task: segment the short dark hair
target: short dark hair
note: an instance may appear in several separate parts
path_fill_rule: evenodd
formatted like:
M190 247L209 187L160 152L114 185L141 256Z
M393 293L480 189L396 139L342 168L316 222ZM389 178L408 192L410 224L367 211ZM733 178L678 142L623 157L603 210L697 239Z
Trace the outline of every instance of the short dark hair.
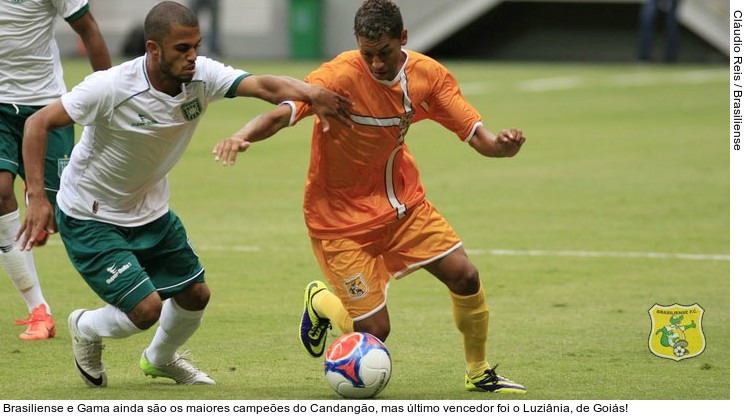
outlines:
M356 13L354 21L354 34L358 37L363 37L372 40L379 40L385 35L395 39L402 37L403 25L403 20L398 6L391 0L365 0L359 8Z
M194 12L187 7L179 3L172 1L164 1L156 5L150 10L145 19L144 26L144 32L145 40L152 40L161 45L166 35L169 31L172 24L190 27L199 27L198 19Z

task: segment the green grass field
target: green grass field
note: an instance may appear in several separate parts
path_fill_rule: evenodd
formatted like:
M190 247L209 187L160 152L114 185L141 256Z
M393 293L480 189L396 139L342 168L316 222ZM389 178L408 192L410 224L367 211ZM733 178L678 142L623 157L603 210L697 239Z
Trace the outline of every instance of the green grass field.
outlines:
M729 153L725 136L728 69L721 66L567 65L447 62L492 131L513 126L523 128L528 139L519 156L508 160L486 160L435 123L425 122L412 127L407 140L418 161L428 196L459 233L481 273L491 310L490 358L503 374L527 385L530 393L518 399L730 400ZM179 387L167 380L144 378L137 364L155 329L124 340L107 340L104 355L110 386L102 390L88 389L74 372L65 317L75 308L96 308L102 303L70 266L58 236L34 254L45 292L58 322L58 336L50 341L20 342L11 319L25 317L25 307L8 279L0 280L0 388L3 399L234 399L238 400L337 399L322 375L322 361L308 357L296 340L304 285L319 276L301 214L302 194L308 158L311 123L307 120L244 153L236 167L223 168L211 160L212 145L270 106L253 99L232 99L211 105L187 153L171 174L173 209L181 216L205 266L213 297L201 328L187 345L196 363L219 382L215 387ZM464 360L445 287L423 271L391 284L388 298L393 328L387 343L394 361L393 377L380 400L491 399L492 395L463 391ZM651 326L648 309L655 304L700 304L705 310L703 329L708 344L701 356L677 362L654 356L647 347ZM314 63L230 63L252 72L287 74L302 78ZM70 86L83 78L85 62L65 63ZM706 256L681 258L680 253Z

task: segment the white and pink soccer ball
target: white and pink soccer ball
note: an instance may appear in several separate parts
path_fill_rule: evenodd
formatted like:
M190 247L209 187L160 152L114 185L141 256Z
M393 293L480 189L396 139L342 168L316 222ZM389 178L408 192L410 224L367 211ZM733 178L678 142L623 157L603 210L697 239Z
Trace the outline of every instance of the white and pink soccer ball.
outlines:
M381 392L386 386L390 380L392 369L391 357L387 348L382 342L371 334L360 332L351 332L343 335L331 344L326 353L324 367L325 375L331 387L340 395L347 398L372 398Z

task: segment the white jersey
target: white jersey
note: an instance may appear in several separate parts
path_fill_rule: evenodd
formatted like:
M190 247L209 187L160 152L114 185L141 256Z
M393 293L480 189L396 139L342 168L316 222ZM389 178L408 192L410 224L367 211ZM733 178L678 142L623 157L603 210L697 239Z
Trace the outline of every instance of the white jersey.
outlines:
M66 91L58 49L55 39L55 19L59 16L72 23L88 10L88 0L0 0L0 103L8 103L37 106L47 105L57 99Z
M73 120L84 127L80 141L73 150L68 166L63 170L57 204L68 215L77 219L96 220L122 226L140 226L156 219L168 212L169 188L167 174L181 157L209 103L225 97L233 97L238 83L249 74L202 56L197 58L195 74L191 82L182 85L182 92L174 97L159 91L152 87L146 73L146 60L143 56L106 70L93 73L61 98L63 106Z

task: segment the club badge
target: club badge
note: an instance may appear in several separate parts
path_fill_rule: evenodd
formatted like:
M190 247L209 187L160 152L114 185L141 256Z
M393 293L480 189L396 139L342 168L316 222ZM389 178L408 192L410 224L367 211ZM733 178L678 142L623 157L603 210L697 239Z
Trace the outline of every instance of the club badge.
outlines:
M703 332L703 326L702 322L704 310L699 304L685 305L676 304L670 305L663 305L655 304L648 310L651 320L651 329L648 343L650 351L658 357L679 361L700 355L705 350L706 342Z

